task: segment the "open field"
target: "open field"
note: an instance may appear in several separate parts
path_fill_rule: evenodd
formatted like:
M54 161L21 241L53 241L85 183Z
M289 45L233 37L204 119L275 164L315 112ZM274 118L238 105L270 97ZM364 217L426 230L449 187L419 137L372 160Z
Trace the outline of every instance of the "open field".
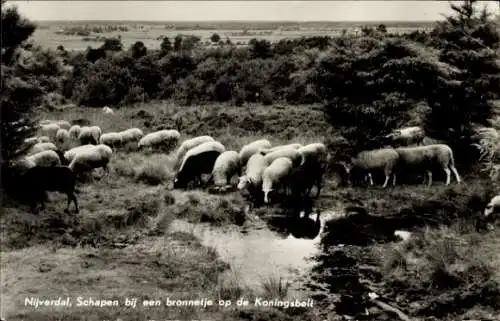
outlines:
M500 280L499 230L478 234L470 229L470 221L475 220L494 191L493 187L484 185L482 178L466 175L464 185L445 187L439 181L431 188L420 186L400 186L386 190L364 187L339 187L335 172L329 173L321 197L313 206L322 213L322 232L310 239L295 238L293 228L286 220L287 210L278 205L258 208L250 213L245 213L246 199L238 192L219 195L200 190L183 192L171 189L173 156L165 154L143 154L132 151L116 151L111 161L111 175L100 180L97 172L93 182L78 183L81 214L62 214L64 196L52 193L46 210L38 215L31 214L26 206L13 203L5 204L2 216L2 313L9 320L74 320L131 319L281 320L342 320L342 314L361 316L368 307L372 320L392 319L392 314L361 298L372 292L378 293L383 301L423 320L457 320L464 317L486 320L498 320L500 308L495 298ZM180 107L165 102L118 109L113 115L104 115L100 109L73 108L60 112L40 112L40 119L86 120L101 127L104 132L149 124L150 130L170 126L175 119L184 119L180 126L183 137L205 134L211 135L230 149L238 149L244 144L259 137L269 138L274 143L325 141L336 134L321 116L321 111L305 106L273 106L254 106L237 110L226 106L208 106L200 116L198 106ZM343 221L343 206L362 203L376 217L401 217L402 221L391 226L420 233L426 245L416 236L413 246L387 238L388 234L369 225L335 227ZM260 296L267 298L314 299L314 307L298 308L235 307L234 303L242 296L253 302ZM77 297L125 301L125 297L143 300L162 300L162 306L129 308L125 307L77 307ZM232 307L164 307L166 299L191 299L232 300ZM73 308L36 308L24 305L25 297L56 298L72 297ZM457 278L448 290L427 287L426 282L449 282L444 277ZM247 124L250 113L263 127ZM448 309L464 299L463 309ZM348 256L356 261L343 265L342 257ZM346 303L346 295L356 302L353 307ZM364 241L362 235L372 237L375 243ZM433 274L434 269L444 269L444 275ZM407 214L424 220L417 224ZM331 263L327 257L338 257L336 263ZM310 256L317 256L311 263L305 260ZM445 224L441 229L435 229L436 224Z
M123 45L127 48L137 41L142 41L148 49L159 49L162 37L168 37L172 39L178 35L192 35L200 37L203 44L211 44L210 37L215 33L219 34L224 42L229 38L234 44L245 45L252 38L266 39L273 42L286 38L294 38L316 36L338 36L345 30L350 33L358 33L361 26L376 26L380 24L375 22L275 22L222 22L218 23L202 22L197 23L167 22L88 21L78 22L41 21L33 37L35 41L47 47L52 48L62 45L69 50L85 50L88 46L99 47L102 41L83 40L86 38L109 37L121 36ZM418 30L429 30L433 25L428 22L384 22L389 33L406 33ZM101 28L104 32L91 32L87 35L75 35L64 34L64 31L72 28L92 29ZM116 28L123 27L123 30L105 30L115 27Z

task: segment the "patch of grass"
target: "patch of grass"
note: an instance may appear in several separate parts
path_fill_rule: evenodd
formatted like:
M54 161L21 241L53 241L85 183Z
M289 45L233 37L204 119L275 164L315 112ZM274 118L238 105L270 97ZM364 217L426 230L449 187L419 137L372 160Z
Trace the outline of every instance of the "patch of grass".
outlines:
M267 279L263 280L262 284L263 292L263 297L270 299L285 299L288 295L288 290L290 286L290 283L280 277L268 277Z

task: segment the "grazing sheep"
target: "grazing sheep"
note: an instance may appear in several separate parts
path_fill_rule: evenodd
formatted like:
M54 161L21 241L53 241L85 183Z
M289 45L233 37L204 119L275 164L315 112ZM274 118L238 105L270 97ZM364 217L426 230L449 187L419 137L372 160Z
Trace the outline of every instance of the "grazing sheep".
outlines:
M357 154L356 158L351 158L351 164L346 167L349 177L353 169L358 169L364 172L368 172L368 177L372 186L373 186L373 182L371 174L371 171L378 169L384 169L385 180L382 186L385 189L392 174L393 177L393 185L395 185L396 177L394 170L397 164L399 156L397 152L392 148L382 148L384 149L379 149L367 151L363 151Z
M242 147L239 153L239 157L242 165L244 166L252 155L256 153L261 149L270 149L272 145L271 144L267 139L260 139L262 140L257 140L246 145Z
M57 146L50 142L46 142L44 143L38 143L32 146L29 152L28 151L28 155L32 155L46 150L54 150L54 151L58 149Z
M41 126L51 124L55 122L54 120L41 120L40 122L39 120L39 125Z
M81 152L89 149L93 149L97 146L96 145L88 144L87 145L83 145L75 147L69 150L64 153L64 158L69 162L71 162L76 155Z
M500 195L496 195L496 196L492 198L488 204L486 206L484 210L484 216L487 217L488 217L493 214L497 214L500 213Z
M216 186L220 187L224 187L230 184L231 178L236 174L240 173L240 169L241 165L239 156L238 152L234 151L225 151L218 156L214 164L212 172L212 177Z
M114 112L110 107L106 106L104 107L103 107L102 111L106 114L114 114Z
M62 150L69 149L70 137L68 130L64 129L59 129L56 134L55 140L55 144Z
M180 166L183 160L186 153L191 149L197 146L207 142L211 142L215 141L212 137L205 135L204 136L200 136L196 137L183 141L179 148L178 149L176 155L176 162L174 166L174 170L177 170Z
M176 130L160 130L146 135L139 140L138 145L138 149L146 147L158 147L163 146L167 150L174 148L177 144L180 137L180 133Z
M81 127L81 130L78 139L81 145L91 144L96 145L100 142L99 141L102 131L98 126L83 126L85 127Z
M79 212L75 190L76 178L74 172L69 168L65 166L61 166L45 167L37 166L29 169L22 177L22 185L25 193L31 197L31 209L35 212L37 202L41 202L41 210L45 208L46 191L58 191L66 194L68 199L65 211L67 214L72 200L75 206L75 213Z
M438 144L445 144L445 141L438 139L432 138L428 136L425 136L420 144L424 146Z
M297 150L299 149L287 148L282 148L266 154L265 154L265 158L267 162L268 166L269 165L276 159L281 157L285 157L290 158L295 168L301 165L304 161L304 157L302 153ZM264 155L264 153L260 151L260 153Z
M436 144L434 145L412 147L406 147L396 148L395 151L399 154L398 166L409 167L423 167L427 173L429 179L428 186L432 186L432 167L438 165L446 172L446 185L450 185L451 176L451 172L453 172L458 183L460 183L461 179L455 167L453 152L449 146L445 144Z
M144 135L142 131L138 128L131 128L120 132L119 133L121 137L122 144L127 144L133 142L138 142Z
M36 166L40 166L45 167L61 165L61 162L59 156L56 151L52 150L45 150L40 152L26 157L20 161L27 168L31 168Z
M413 126L411 127L407 127L395 130L391 133L384 137L389 139L398 146L403 146L420 145L425 136L425 132L421 127L417 126Z
M316 198L319 197L322 186L323 175L325 171L327 162L328 155L326 146L322 143L315 143L304 146L297 150L302 153L304 157L304 162L294 174L293 187L300 196L303 192L308 196L314 184L317 188Z
M108 164L112 155L112 151L110 147L106 145L98 145L93 148L84 149L76 153L74 157L68 167L72 170L77 174L82 172L89 171L95 168L99 168L100 167L108 173L109 173Z
M225 147L220 142L214 141L209 141L201 144L189 150L185 155L179 170L174 180L174 188L186 188L189 182L194 180L195 186L201 184L201 174L211 174L214 167L214 164L219 155L225 151Z
M71 125L68 121L62 120L59 120L52 122L57 125L62 129L69 130L71 126Z
M240 190L247 189L252 197L256 200L258 199L259 193L261 193L262 179L262 175L266 167L268 166L264 155L257 153L252 155L249 159L247 163L245 174L239 178L239 182L237 188Z
M122 135L119 133L115 132L111 132L109 133L105 133L101 135L99 142L100 144L104 144L115 148L121 145L122 143Z
M272 162L264 171L262 175L262 190L264 194L264 203L269 203L269 193L274 190L279 186L286 187L293 172L293 166L292 162L290 158L284 157L279 157Z
M270 148L263 148L258 151L263 154L263 155L283 149L298 149L302 147L303 147L303 145L298 143L294 143L285 145L280 145Z
M81 132L81 127L78 125L73 125L68 131L71 139L75 141L79 139L78 138Z
M31 145L33 145L40 142L38 136L34 136L36 137L30 137L23 140L24 144Z
M54 123L48 123L50 124L41 125L40 130L39 130L42 135L45 136L49 137L52 140L54 140L57 132L60 128L59 125L58 125Z

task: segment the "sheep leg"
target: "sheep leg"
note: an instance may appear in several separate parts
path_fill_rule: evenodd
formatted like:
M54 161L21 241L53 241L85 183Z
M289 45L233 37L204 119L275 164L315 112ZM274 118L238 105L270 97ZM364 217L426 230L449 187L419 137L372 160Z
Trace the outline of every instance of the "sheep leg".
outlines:
M396 174L394 173L392 173L393 178L392 185L395 186L396 184Z
M449 185L451 180L451 172L449 168L444 168L444 170L446 174L446 181L445 185Z
M429 188L432 184L432 171L427 171L428 177L428 186Z
M457 181L457 183L461 183L461 179L459 174L458 173L457 169L454 167L456 166L450 165L450 168L453 173L454 174Z
M371 173L369 171L368 176L370 182L370 186L373 186L374 184Z
M386 174L385 176L385 180L383 186L382 184L382 188L386 188L388 182L390 177L390 174Z

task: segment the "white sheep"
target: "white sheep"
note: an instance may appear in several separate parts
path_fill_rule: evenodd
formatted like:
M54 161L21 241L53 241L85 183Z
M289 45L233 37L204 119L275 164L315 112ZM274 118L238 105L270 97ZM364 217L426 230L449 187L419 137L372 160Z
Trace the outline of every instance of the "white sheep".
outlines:
M176 130L160 130L146 135L139 140L138 145L138 149L149 147L157 147L164 146L168 150L176 146L180 137L180 133Z
M432 186L432 167L438 165L442 167L446 174L446 185L450 185L451 175L452 171L458 183L460 183L461 179L455 167L453 152L449 146L445 144L437 144L433 145L412 147L403 147L395 149L399 156L398 165L409 166L407 167L424 166L429 178L428 186Z
M264 155L257 153L251 156L248 160L246 170L244 175L239 178L239 182L237 187L239 190L248 189L251 194L255 196L260 189L262 185L262 175L265 169L268 165Z
M278 158L282 157L286 157L290 159L295 167L297 167L304 163L304 157L302 153L297 150L299 149L287 148L282 148L266 154L265 155L265 159L268 165L269 165L275 160ZM263 152L260 153L263 154Z
M110 147L106 145L97 145L96 147L84 149L76 153L74 157L68 167L76 173L79 173L101 167L109 174L108 164L112 155L112 151Z
M425 136L424 130L419 126L413 126L409 127L406 127L394 130L393 132L384 137L391 139L393 143L399 144L403 146L420 145Z
M46 142L44 143L38 143L31 147L30 152L29 150L28 154L31 155L47 150L51 150L55 151L57 150L57 146L50 142Z
M235 174L237 175L240 171L241 164L240 159L238 152L234 151L225 151L218 156L213 166L212 175L215 185L219 187L224 187L230 184L231 179Z
M38 138L38 142L41 143L46 143L50 142L50 138L47 136L39 136Z
M182 143L178 149L176 155L176 162L174 166L174 170L177 170L181 164L187 151L197 146L207 142L215 141L211 136L203 135L205 136L200 136L185 140Z
M399 155L393 148L383 148L380 149L359 152L354 158L351 158L351 163L346 166L347 175L350 175L353 169L359 169L365 172L367 172L370 183L373 187L373 180L370 172L377 169L384 169L385 180L382 186L385 189L392 174L393 177L393 185L395 185L396 177L394 170L398 163Z
M119 133L121 137L122 144L135 143L137 143L144 135L143 131L141 129L137 128L131 128L120 132Z
M62 129L69 130L71 126L71 125L68 121L62 120L59 120L52 122L57 125Z
M303 147L303 145L299 143L290 143L292 144L280 145L269 148L263 148L258 151L263 154L263 155L283 149L298 149L302 147Z
M66 162L71 162L77 154L81 152L86 150L93 149L97 146L96 145L88 144L84 145L83 145L75 147L69 150L64 153L64 158L68 161Z
M36 166L41 166L45 167L62 165L59 156L55 151L51 150L46 150L38 153L27 156L17 163L27 169L32 168Z
M490 200L490 201L486 206L484 210L484 216L487 217L493 214L500 213L500 195L497 195Z
M101 135L99 142L100 144L104 144L115 148L121 145L122 143L122 136L120 133L114 132L108 132L110 133L105 133Z
M294 167L290 158L284 157L279 157L272 162L264 171L262 175L262 190L264 194L264 203L269 203L269 193L274 190L279 186L286 188L289 183L289 179L293 173L293 167Z
M252 155L256 153L261 149L268 149L272 147L272 144L266 139L261 139L252 142L242 147L239 153L239 157L242 165L244 166Z
M102 131L98 126L83 126L85 127L81 127L81 130L78 139L81 145L90 144L98 145L99 141Z
M48 123L50 124L41 125L40 130L39 130L42 136L46 136L53 140L55 139L55 136L57 132L60 128L60 126L54 123Z
M40 122L39 120L39 125L41 126L51 124L55 122L55 120L41 120Z
M74 141L78 140L78 138L81 132L81 128L80 125L72 125L68 131L71 139Z
M103 107L102 111L106 114L114 114L114 112L110 107L106 106L104 107Z
M62 150L67 150L69 147L70 140L70 136L68 130L62 128L57 131L55 139L55 144Z
M33 145L40 142L38 136L33 136L35 137L30 137L23 140L24 144L31 145Z

